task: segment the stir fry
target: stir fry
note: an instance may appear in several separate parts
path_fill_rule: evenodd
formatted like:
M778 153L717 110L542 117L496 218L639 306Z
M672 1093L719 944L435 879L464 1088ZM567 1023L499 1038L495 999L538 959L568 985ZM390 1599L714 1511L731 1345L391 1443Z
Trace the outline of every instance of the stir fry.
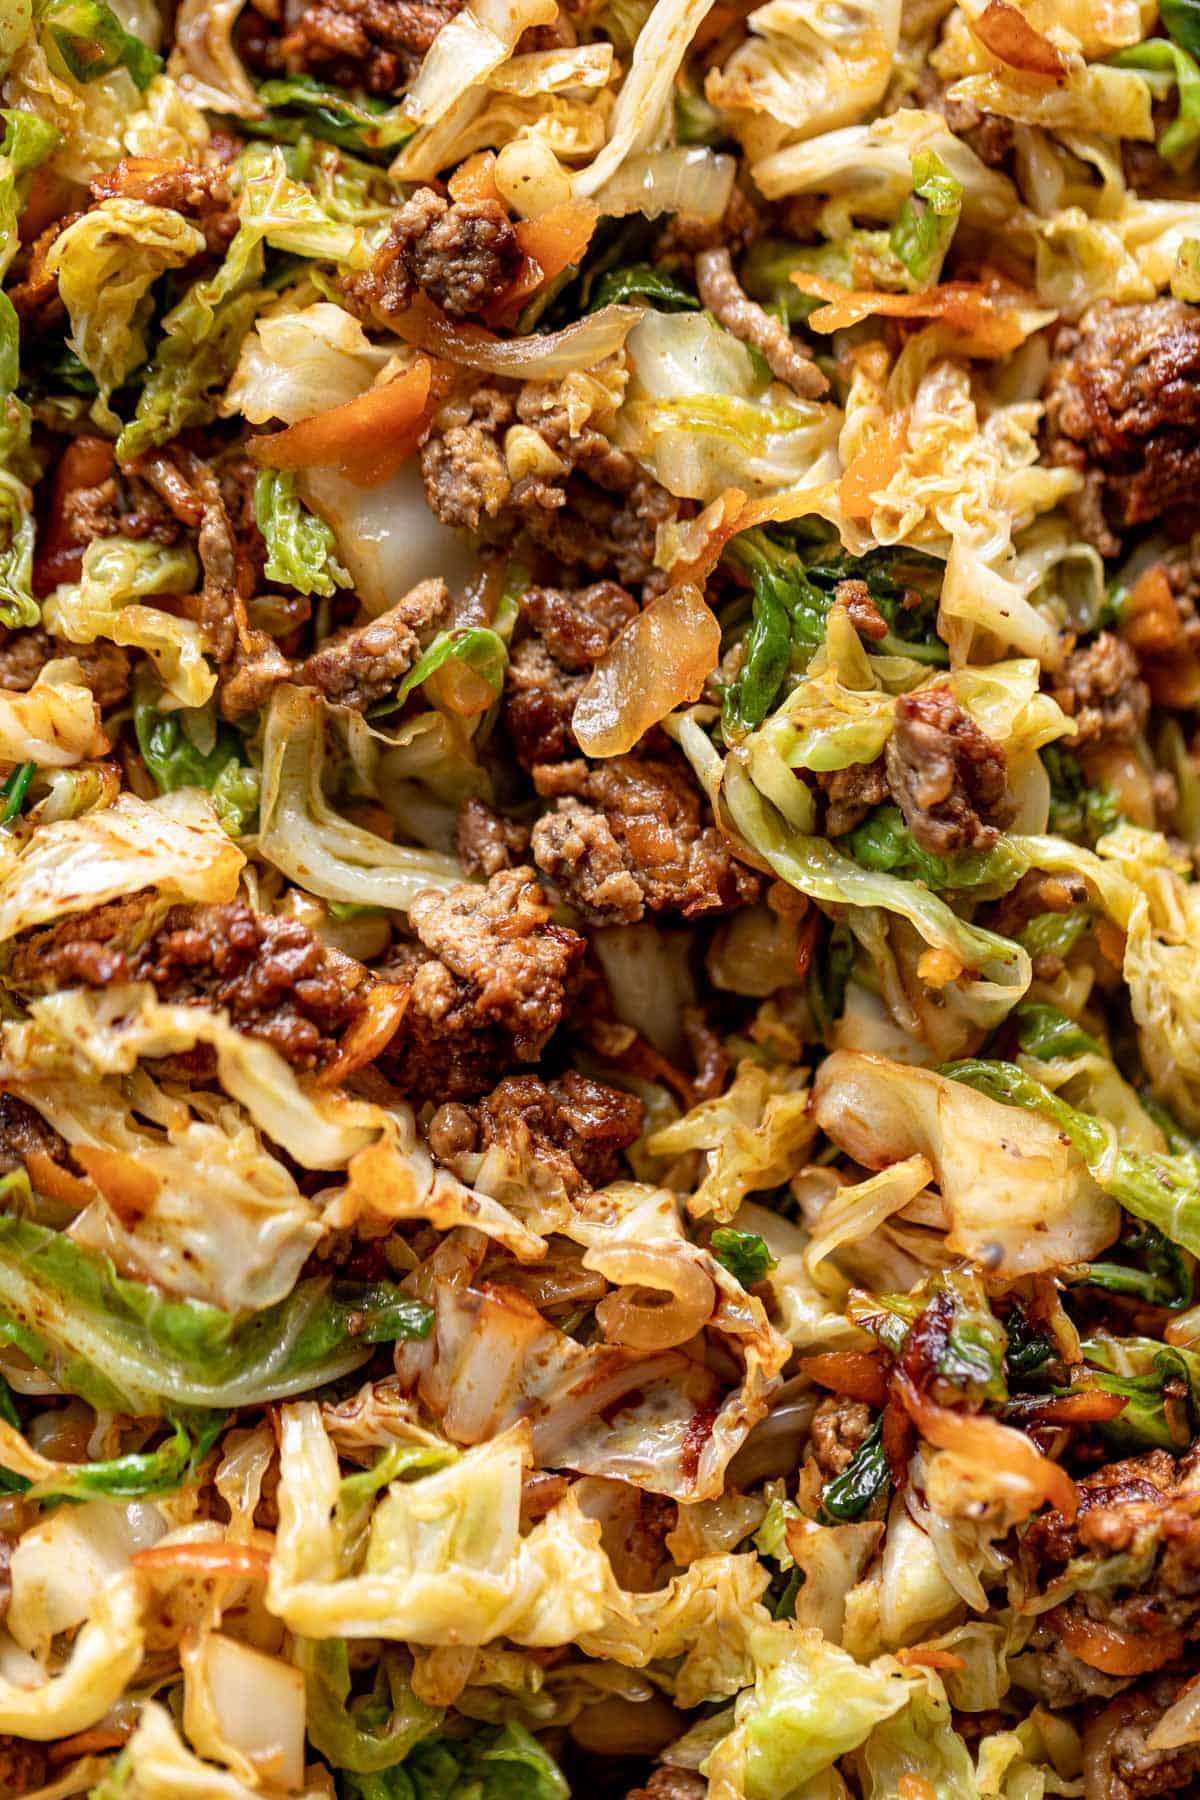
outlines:
M0 1795L115 1800L1151 1800L1200 1790L1200 5L1179 0L179 0L0 0Z

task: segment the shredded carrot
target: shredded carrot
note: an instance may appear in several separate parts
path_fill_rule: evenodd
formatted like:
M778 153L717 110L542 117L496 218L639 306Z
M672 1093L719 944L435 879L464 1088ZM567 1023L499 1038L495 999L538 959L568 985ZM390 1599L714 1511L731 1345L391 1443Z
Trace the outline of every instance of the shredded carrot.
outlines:
M848 1398L860 1401L877 1410L882 1410L886 1400L886 1385L878 1359L874 1354L860 1351L839 1351L817 1354L802 1363L802 1372L818 1384Z
M959 1670L966 1666L965 1660L960 1656L952 1652L932 1646L917 1645L907 1648L903 1648L896 1652L896 1660L906 1666L925 1667L937 1670Z
M106 440L84 434L73 440L64 452L55 470L45 528L39 532L32 577L33 593L40 598L62 583L79 579L82 567L83 547L68 533L66 525L66 503L69 496L80 489L99 486L112 474L115 464L113 446Z
M155 1545L137 1552L131 1557L131 1567L149 1573L193 1574L203 1577L226 1577L265 1581L269 1573L270 1559L266 1551L250 1545L223 1543L179 1543Z
M537 217L520 221L514 229L525 260L515 280L496 300L487 315L489 324L504 326L513 324L524 303L545 284L583 257L594 231L599 215L598 208L589 200L573 200L551 208Z
M1174 650L1181 641L1183 633L1182 623L1164 566L1157 563L1142 573L1122 607L1120 634L1138 653L1154 655Z
M899 468L907 445L908 409L889 417L880 429L847 466L841 479L839 493L842 509L849 518L862 521L869 519L874 509L874 496L886 487Z
M420 355L410 369L348 402L273 434L252 439L251 454L260 465L278 470L333 466L361 487L376 487L389 479L418 447L451 380L451 372L428 357Z
M126 1222L140 1218L152 1209L157 1199L162 1185L160 1179L149 1170L142 1167L132 1155L98 1146L78 1145L74 1150L75 1157L120 1219Z
M980 355L998 356L1008 354L1022 343L1028 332L1020 317L1021 306L1035 306L1034 298L1017 289L963 282L946 283L913 293L900 293L850 289L817 275L798 270L792 273L791 280L804 293L827 302L811 314L807 325L823 334L843 329L874 316L908 319L939 319L975 341Z
M449 178L447 185L452 201L467 202L489 200L503 206L504 202L495 181L496 154L490 150L469 156Z
M26 1168L33 1186L42 1194L76 1208L82 1208L92 1203L95 1198L93 1186L57 1164L45 1151L31 1150L25 1156Z
M988 1415L959 1412L935 1402L921 1391L901 1368L893 1374L893 1392L898 1395L921 1435L937 1448L952 1450L1026 1486L1031 1513L1046 1502L1071 1520L1078 1511L1078 1494L1074 1483L1064 1469L1043 1454L1030 1439L1021 1432Z

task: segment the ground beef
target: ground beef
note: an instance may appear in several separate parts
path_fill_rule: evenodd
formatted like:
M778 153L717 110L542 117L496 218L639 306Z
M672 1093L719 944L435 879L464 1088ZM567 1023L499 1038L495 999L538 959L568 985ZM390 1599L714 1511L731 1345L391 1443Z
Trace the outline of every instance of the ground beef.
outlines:
M67 314L59 297L57 273L47 269L47 258L53 245L65 229L83 215L77 212L63 215L39 234L27 251L20 252L15 265L19 277L7 291L25 335L32 339L62 326Z
M252 714L269 701L271 694L278 685L293 678L293 666L270 635L261 631L246 633L249 643L235 643L231 659L221 670L219 680L220 712L227 721L236 722Z
M705 1800L709 1790L707 1781L699 1774L689 1770L660 1766L653 1771L645 1785L627 1793L626 1800Z
M1160 1796L1186 1789L1193 1794L1200 1779L1200 1746L1192 1744L1172 1750L1148 1750L1146 1740L1169 1705L1178 1697L1182 1684L1179 1677L1158 1677L1120 1696L1087 1724L1084 1737L1085 1763L1089 1777L1086 1793L1104 1796L1104 1800L1160 1800Z
M278 59L293 73L311 72L345 86L361 86L374 95L391 95L401 90L412 78L441 27L459 12L464 0L320 0L301 9L292 32L278 44Z
M829 390L829 380L813 361L811 351L793 338L785 322L766 312L746 295L735 275L729 249L723 246L702 251L694 261L700 300L719 322L736 337L760 351L774 375L804 398L815 399Z
M483 800L473 797L461 803L456 820L455 852L466 873L486 879L527 857L529 845L529 827L505 818Z
M1052 678L1051 693L1057 702L1076 722L1077 734L1071 744L1072 750L1104 743L1128 742L1135 738L1146 722L1150 704L1149 690L1140 677L1136 654L1129 645L1109 632L1101 632L1089 645L1072 651Z
M122 981L149 981L161 1001L191 1003L228 1010L233 1025L272 1044L298 1070L322 1067L334 1057L343 1031L360 1013L370 977L360 963L327 947L300 921L255 912L242 900L223 905L174 906L156 923L139 900L112 903L30 934L16 944L7 980L20 992L40 992L76 985L103 986Z
M519 611L533 632L515 648L506 675L504 718L518 760L527 770L538 763L558 761L577 753L570 722L587 670L601 658L625 624L637 615L638 607L632 596L614 582L599 582L575 591L534 587L522 597Z
M809 1449L826 1481L844 1472L869 1434L872 1424L872 1414L867 1404L837 1395L828 1395L818 1403L810 1426Z
M1076 326L1060 330L1045 392L1048 461L1076 468L1085 476L1084 496L1075 502L1077 516L1103 554L1116 555L1121 545L1117 532L1193 505L1200 477L1200 310L1176 300L1165 298L1138 304L1102 303L1090 309Z
M449 608L449 592L444 581L436 577L419 583L388 611L364 625L350 628L327 639L304 663L297 678L303 683L318 688L329 701L359 710L389 694L421 653L419 633L428 633Z
M518 388L492 380L442 406L420 455L428 503L438 519L505 545L522 529L570 572L611 575L627 587L662 581L654 562L658 528L679 514L679 502L642 470L632 457L614 447L604 429L592 421L597 414L609 422L623 378L604 365L592 374L575 373L561 382L531 381ZM518 448L509 434L515 424L526 427L524 445ZM600 382L612 379L607 393Z
M1012 812L1003 752L956 702L947 688L936 686L898 697L894 727L885 752L886 774L891 791L919 847L943 856L959 849L987 849L995 842L998 826L1007 822Z
M876 643L888 635L888 624L871 596L867 583L859 579L845 579L837 582L834 592L835 601L845 607L851 623L859 634Z
M58 1132L45 1122L32 1106L9 1093L0 1093L0 1175L6 1175L25 1164L31 1153L41 1153L60 1165L67 1163L70 1153L67 1145Z
M345 279L345 295L357 311L390 321L408 308L417 293L424 293L449 315L461 319L481 312L513 283L524 259L513 227L499 202L487 199L451 202L428 187L421 187L399 209L368 273Z
M484 887L468 884L418 894L410 910L409 923L418 941L398 958L388 975L408 990L405 1016L384 1057L384 1066L404 1092L438 1101L473 1097L487 1091L513 1063L535 1063L566 1014L577 986L586 941L576 933L551 923L551 910L532 869L499 871Z
M208 251L223 255L237 230L238 218L225 170L219 166L209 166L177 160L132 156L120 160L114 167L92 181L90 189L93 202L120 198L173 210L196 222L203 229Z
M14 1797L33 1793L55 1776L56 1772L48 1768L46 1750L43 1745L32 1743L20 1737L3 1734L0 1738L0 1793Z
M1057 1510L1042 1514L1029 1525L1022 1540L1022 1561L1044 1586L1086 1547L1096 1548L1099 1539L1110 1534L1114 1520L1124 1519L1126 1527L1144 1516L1144 1507L1156 1509L1175 1491L1179 1470L1174 1458L1165 1450L1153 1450L1143 1455L1104 1465L1077 1482L1079 1509L1075 1520L1069 1521Z
M717 828L701 824L701 795L680 762L622 756L594 766L584 762L537 766L532 773L539 795L556 801L556 808L539 819L532 836L533 858L582 916L596 925L639 921L646 913L678 913L689 918L730 910L758 896L759 878L734 859Z
M69 556L68 547L84 548L93 541L117 535L169 545L179 541L180 524L156 492L135 472L122 470L117 466L111 443L84 433L67 445L54 470L50 512L38 546L42 558L47 538L57 546L59 557ZM63 579L77 578L81 560L77 553L72 559L52 569L46 591Z
M843 769L816 773L815 780L825 799L824 832L830 837L838 837L853 829L871 809L888 799L890 793L884 760L881 756L869 764L853 764Z
M89 687L102 712L123 704L129 693L131 663L129 653L116 645L101 639L90 645L78 645L51 636L39 627L0 630L0 688L10 691L26 692L32 687L45 664L57 658L75 657L80 665L84 683Z
M510 1150L518 1163L530 1154L570 1192L606 1185L621 1173L621 1153L639 1137L644 1121L644 1105L636 1096L602 1084L572 1069L548 1084L534 1074L506 1077L476 1108L442 1107L439 1114L465 1114L470 1120L470 1149L486 1150L496 1143ZM443 1137L450 1121L437 1114L429 1132L433 1143L440 1123ZM469 1147L461 1137L457 1148Z
M1200 1631L1200 1440L1178 1461L1161 1449L1104 1466L1078 1482L1079 1510L1074 1521L1055 1511L1042 1515L1026 1528L1020 1544L1020 1564L1031 1590L1049 1590L1074 1558L1127 1558L1128 1576L1116 1564L1113 1578L1041 1616L1032 1644L1043 1656L1049 1688L1069 1705L1082 1694L1113 1691L1096 1686L1095 1671L1063 1648L1064 1627L1090 1616L1124 1635L1157 1642L1158 1661L1164 1665L1177 1659L1182 1645Z
M726 248L734 257L740 257L762 234L767 225L766 216L741 188L734 186L723 215L719 219L702 218L684 213L670 216L655 240L654 261L686 274L693 270L695 258L704 251L715 248Z

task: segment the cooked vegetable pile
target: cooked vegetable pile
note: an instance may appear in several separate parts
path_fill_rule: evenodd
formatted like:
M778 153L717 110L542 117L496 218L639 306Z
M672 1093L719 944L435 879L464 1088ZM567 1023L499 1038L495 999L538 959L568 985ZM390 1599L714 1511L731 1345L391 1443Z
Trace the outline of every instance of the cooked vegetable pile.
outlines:
M0 1795L60 1800L1146 1800L1200 1793L1200 5L1181 0L373 0L0 0Z

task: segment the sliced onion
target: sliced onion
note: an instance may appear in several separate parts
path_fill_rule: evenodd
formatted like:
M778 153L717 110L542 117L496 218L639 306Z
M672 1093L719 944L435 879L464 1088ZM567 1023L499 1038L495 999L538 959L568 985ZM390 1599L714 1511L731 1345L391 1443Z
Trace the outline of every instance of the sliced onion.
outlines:
M1171 1750L1200 1742L1200 1680L1193 1679L1174 1702L1163 1714L1146 1738L1146 1749L1155 1752Z
M601 1265L606 1279L622 1284L596 1307L596 1317L608 1342L643 1351L666 1350L687 1342L711 1319L716 1296L714 1283L703 1268L678 1253L663 1247L615 1246L584 1261Z
M626 626L598 664L579 695L571 725L585 755L608 758L629 751L646 732L680 705L697 700L720 655L720 627L697 588L685 584L669 589Z
M185 1690L184 1721L190 1740L201 1754L225 1762L245 1781L298 1793L304 1782L305 1692L303 1673L292 1665L224 1635L212 1631L184 1651Z
M595 196L602 215L619 216L639 212L652 219L667 213L680 213L708 220L721 219L731 198L736 164L731 156L700 147L675 147L660 152L630 157Z
M990 0L979 18L968 21L972 33L993 55L1010 67L1029 73L1051 77L1063 77L1067 68L1060 53L1048 39L1034 27L1021 11L1007 0Z
M618 305L607 306L558 332L504 340L478 326L453 322L421 296L395 323L399 335L411 345L460 365L514 378L562 378L574 370L590 368L619 349L642 314L641 308Z

